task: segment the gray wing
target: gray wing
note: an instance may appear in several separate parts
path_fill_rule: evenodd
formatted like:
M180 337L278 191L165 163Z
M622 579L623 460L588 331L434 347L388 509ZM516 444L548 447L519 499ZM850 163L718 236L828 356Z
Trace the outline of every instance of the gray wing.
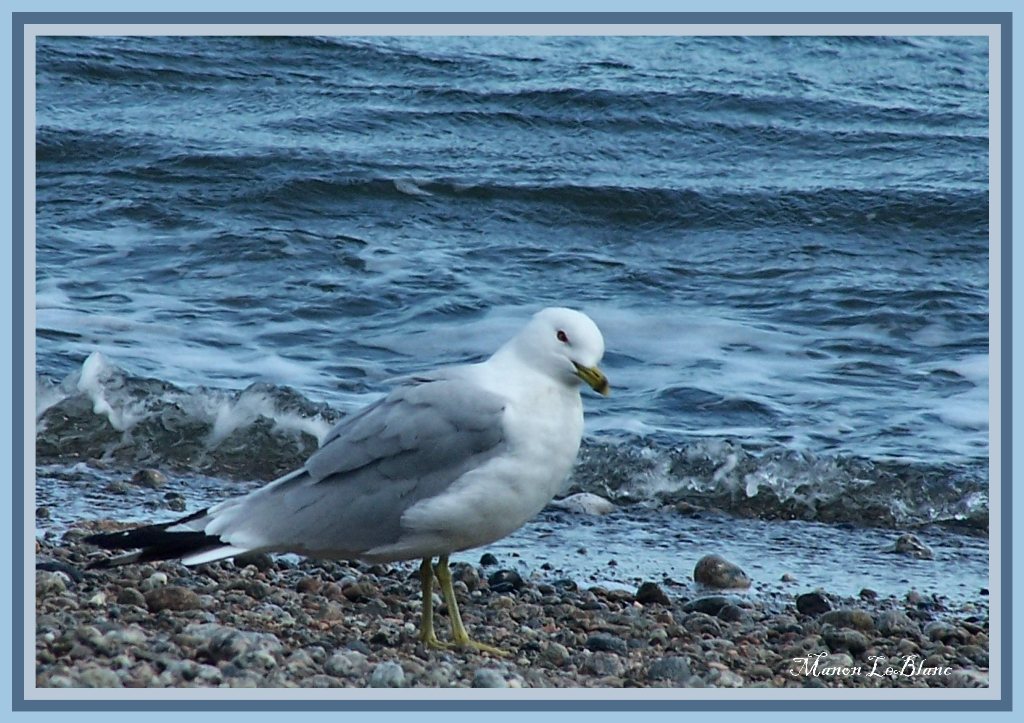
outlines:
M401 534L400 520L403 512L419 501L439 494L464 474L502 451L504 440L503 414L505 402L501 396L487 392L450 373L439 372L431 376L411 379L380 400L346 418L329 432L319 449L307 461L302 472L294 473L220 509L211 510L216 520L206 530L220 533L226 540L247 546L311 553L346 553L355 558L358 553L397 541Z

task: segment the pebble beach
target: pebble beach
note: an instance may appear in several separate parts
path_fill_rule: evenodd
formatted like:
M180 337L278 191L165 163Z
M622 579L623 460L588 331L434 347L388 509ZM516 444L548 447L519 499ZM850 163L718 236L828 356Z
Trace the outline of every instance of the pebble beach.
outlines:
M749 595L747 574L721 558L706 555L695 568L695 595L673 595L652 580L632 590L582 586L569 579L549 579L542 571L525 579L487 553L472 562L453 562L452 570L463 619L474 638L509 652L503 657L463 650L427 650L419 641L420 598L416 564L370 565L259 555L192 568L175 563L140 564L107 570L85 569L100 552L79 541L88 533L119 528L100 521L37 540L36 595L36 685L40 688L709 688L793 688L984 687L988 685L989 619L986 590L975 601L948 608L941 600L916 593L883 597L867 589L854 599L803 588L797 580L774 581ZM440 638L447 633L446 609L435 592L435 618Z

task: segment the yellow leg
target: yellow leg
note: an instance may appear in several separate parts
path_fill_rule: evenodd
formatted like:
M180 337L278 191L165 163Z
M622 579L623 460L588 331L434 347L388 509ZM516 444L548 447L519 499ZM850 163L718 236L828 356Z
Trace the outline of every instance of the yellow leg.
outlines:
M437 649L447 649L449 646L438 639L435 632L433 622L433 600L432 596L433 580L432 558L423 558L420 568L420 573L422 600L420 639L426 647Z
M468 634L463 624L452 584L448 555L441 555L434 570L447 606L452 633L453 642L456 646L472 648L479 651L501 656L509 656L510 653L495 647L472 640ZM430 560L424 560L425 565Z

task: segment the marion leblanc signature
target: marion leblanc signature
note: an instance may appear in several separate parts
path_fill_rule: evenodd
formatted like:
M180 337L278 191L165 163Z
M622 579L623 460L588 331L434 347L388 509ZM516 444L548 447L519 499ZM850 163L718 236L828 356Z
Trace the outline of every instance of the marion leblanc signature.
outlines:
M797 665L789 670L791 675L809 676L850 677L856 676L892 678L896 677L947 676L952 673L952 668L947 666L925 666L924 660L915 654L904 656L902 665L892 665L889 658L883 655L866 656L871 665L869 670L863 665L846 666L834 664L828 652L821 652L816 654L793 658Z

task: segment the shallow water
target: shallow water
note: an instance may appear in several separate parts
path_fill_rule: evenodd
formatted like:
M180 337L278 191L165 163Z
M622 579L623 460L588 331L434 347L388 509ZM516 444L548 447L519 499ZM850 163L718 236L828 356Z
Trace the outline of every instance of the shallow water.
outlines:
M866 549L893 530L941 522L984 536L988 528L988 48L980 38L66 38L40 38L37 47L37 445L41 464L68 470L85 459L126 470L149 465L212 483L188 483L187 496L216 498L244 481L269 478L300 460L329 422L383 392L390 378L445 363L483 359L542 305L566 304L587 310L606 335L611 399L587 398L587 445L572 484L637 506L606 523L608 536L660 522L659 504L704 501L745 519L735 524L753 539L791 528L790 517L826 525L812 535L844 549ZM41 471L40 491L86 516L106 513L47 486ZM860 562L818 553L816 564L839 575ZM651 544L652 575L675 564L672 552ZM967 536L971 570L983 567L983 544ZM567 535L565 548L588 547L584 526ZM883 585L899 587L899 576L871 563ZM928 582L943 561L911 570ZM741 556L745 534L730 543Z

